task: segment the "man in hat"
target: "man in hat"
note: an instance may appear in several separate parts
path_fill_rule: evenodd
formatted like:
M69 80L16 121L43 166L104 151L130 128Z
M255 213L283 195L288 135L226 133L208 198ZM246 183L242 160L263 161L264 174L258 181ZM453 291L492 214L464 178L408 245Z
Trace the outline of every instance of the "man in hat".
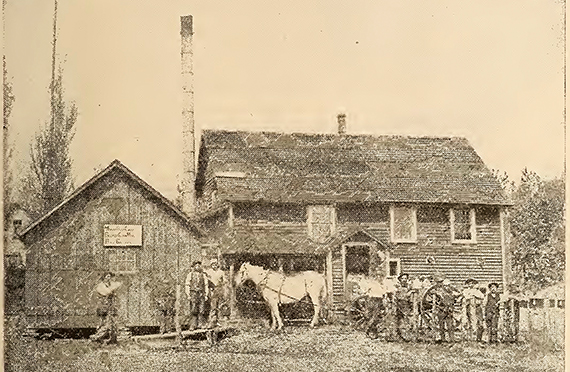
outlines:
M202 324L205 311L205 302L209 294L208 280L202 270L201 261L194 261L192 264L192 268L189 274L187 275L185 283L185 291L189 299L190 317L190 330L197 329L201 322Z
M403 340L402 332L402 324L404 323L404 319L411 314L412 309L411 292L409 281L409 275L405 273L401 273L398 277L398 283L397 288L395 292L395 329L398 340Z
M466 329L476 334L476 339L479 343L482 339L483 329L483 312L482 303L484 299L484 295L480 290L475 287L478 283L476 279L470 278L465 281L465 287L463 291L463 307L465 314L465 321Z
M209 326L211 328L215 327L219 318L220 308L224 301L224 285L226 284L225 273L220 269L218 260L215 258L210 261L211 268L206 270L205 271L206 277L208 278L211 296L210 297L210 303Z
M445 333L447 330L449 342L454 342L454 322L453 313L455 301L455 297L461 294L452 287L450 282L446 279L442 273L438 272L434 274L434 279L436 283L433 287L434 292L439 296L440 300L436 308L436 313L439 325L440 335L440 341L445 342Z
M498 326L499 314L500 296L498 292L499 285L496 283L490 283L488 286L489 290L489 294L487 296L485 307L485 316L487 328L488 329L489 341L491 343L498 343Z

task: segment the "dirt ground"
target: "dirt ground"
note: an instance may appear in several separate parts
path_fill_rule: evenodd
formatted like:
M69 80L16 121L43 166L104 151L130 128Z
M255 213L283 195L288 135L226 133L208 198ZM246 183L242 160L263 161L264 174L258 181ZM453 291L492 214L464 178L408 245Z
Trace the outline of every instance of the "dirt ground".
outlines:
M341 326L324 326L314 329L303 327L288 327L279 334L260 327L243 330L221 340L217 345L213 346L202 340L191 340L185 345L178 347L172 342L144 342L123 341L119 345L103 346L84 340L39 340L22 336L17 332L8 330L5 335L6 371L239 371L429 371L517 371L564 371L564 353L531 343L490 345L465 342L454 344L406 343L388 342L370 339L360 332Z

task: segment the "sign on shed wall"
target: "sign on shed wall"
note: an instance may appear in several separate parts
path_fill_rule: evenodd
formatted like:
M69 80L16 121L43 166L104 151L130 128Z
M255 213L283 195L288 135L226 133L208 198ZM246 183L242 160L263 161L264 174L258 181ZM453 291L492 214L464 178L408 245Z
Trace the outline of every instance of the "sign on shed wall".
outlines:
M103 238L104 246L142 246L142 225L109 225L104 225Z

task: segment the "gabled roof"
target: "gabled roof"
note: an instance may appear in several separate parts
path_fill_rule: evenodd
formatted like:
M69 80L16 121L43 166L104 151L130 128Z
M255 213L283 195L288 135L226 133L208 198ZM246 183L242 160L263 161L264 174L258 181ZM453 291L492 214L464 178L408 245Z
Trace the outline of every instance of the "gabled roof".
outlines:
M510 205L501 186L466 139L455 137L422 137L314 134L205 130L202 135L196 187L199 194L207 182L214 182L218 199L233 201L237 200L283 202L420 202Z
M87 181L79 187L68 197L50 211L28 226L25 230L20 233L20 237L25 237L28 233L36 228L55 214L66 205L82 194L106 176L112 173L121 173L133 181L145 191L150 194L185 223L194 229L200 236L204 235L203 230L199 227L184 213L158 191L152 187L119 161L116 158L110 165Z

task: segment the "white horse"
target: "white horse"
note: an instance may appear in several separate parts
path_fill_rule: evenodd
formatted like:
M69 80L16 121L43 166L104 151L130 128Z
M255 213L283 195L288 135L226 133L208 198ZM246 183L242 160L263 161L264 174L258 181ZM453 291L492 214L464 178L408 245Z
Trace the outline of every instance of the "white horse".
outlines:
M318 318L321 307L321 297L326 296L326 282L324 276L314 271L306 271L290 276L262 268L246 262L242 264L237 274L239 279L239 284L249 279L255 283L263 297L270 307L272 319L272 329L279 330L284 326L279 311L279 303L285 303L298 302L308 294L310 296L314 310L314 314L310 326L313 327L318 323Z

